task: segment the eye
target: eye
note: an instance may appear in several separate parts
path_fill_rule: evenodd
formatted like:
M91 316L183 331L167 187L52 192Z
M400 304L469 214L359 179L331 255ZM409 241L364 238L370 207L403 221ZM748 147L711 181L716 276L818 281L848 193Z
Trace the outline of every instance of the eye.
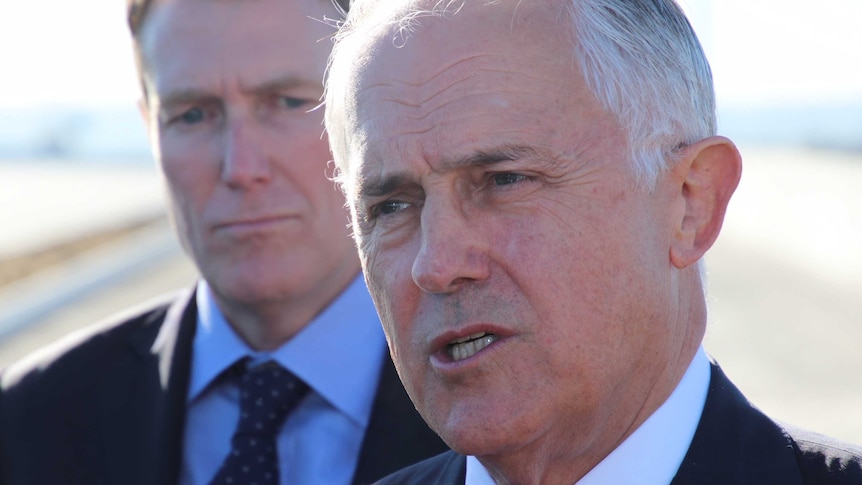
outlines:
M375 208L376 215L390 215L405 209L411 205L406 202L394 200L390 200L377 205Z
M296 109L305 106L310 105L311 101L305 99L288 96L279 96L279 101L283 107L290 109Z
M196 107L187 110L175 117L172 121L179 122L185 124L196 124L204 121L205 117L205 113L203 109Z
M402 211L410 207L411 204L407 202L395 200L387 200L380 203L370 206L366 214L365 219L369 221L382 217L392 215Z
M503 173L496 173L492 175L492 180L495 185L500 186L510 185L518 183L529 179L527 176L521 174L506 172Z

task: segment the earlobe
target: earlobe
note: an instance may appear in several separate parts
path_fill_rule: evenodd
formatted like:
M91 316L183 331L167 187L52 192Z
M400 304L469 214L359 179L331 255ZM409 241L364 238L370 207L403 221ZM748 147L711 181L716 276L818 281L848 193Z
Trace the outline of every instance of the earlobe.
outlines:
M741 177L742 166L741 157L735 145L725 137L714 136L699 141L682 149L679 168L683 173L679 196L684 204L684 213L677 221L670 249L671 263L676 267L682 269L696 262L710 248L717 238L722 226L728 203L738 184Z

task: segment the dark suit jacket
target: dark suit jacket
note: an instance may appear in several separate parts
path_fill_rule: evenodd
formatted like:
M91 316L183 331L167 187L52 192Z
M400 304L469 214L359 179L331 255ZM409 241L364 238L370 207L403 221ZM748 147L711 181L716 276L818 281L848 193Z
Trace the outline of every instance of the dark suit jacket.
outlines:
M716 365L712 364L710 385L705 408L691 445L671 485L827 485L862 484L862 449L813 433L780 426L751 405ZM380 481L379 485L464 485L467 459L451 450L440 455L396 473Z
M179 474L192 345L197 313L193 291L189 291L88 330L82 331L7 368L0 379L0 484L168 485L176 482ZM390 472L445 450L445 445L420 419L401 384L390 359L385 360L353 483L367 484Z

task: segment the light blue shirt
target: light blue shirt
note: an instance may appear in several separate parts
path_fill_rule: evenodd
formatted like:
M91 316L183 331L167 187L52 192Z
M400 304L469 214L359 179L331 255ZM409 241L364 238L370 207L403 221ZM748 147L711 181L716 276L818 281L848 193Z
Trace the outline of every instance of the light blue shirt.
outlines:
M615 449L574 485L667 485L673 480L691 444L705 404L710 380L710 365L702 346L692 361L682 379L663 405L659 408ZM475 457L468 456L467 463L466 485L495 485L488 472Z
M361 274L341 295L307 326L281 347L271 352L255 352L234 332L218 308L207 284L201 281L197 289L198 322L194 339L180 485L208 484L230 450L230 442L239 417L239 390L233 381L211 386L217 375L245 355L259 362L273 359L306 382L311 388L310 393L289 416L277 439L281 471L280 484L349 484L354 473L362 441L368 422L385 353L385 337Z

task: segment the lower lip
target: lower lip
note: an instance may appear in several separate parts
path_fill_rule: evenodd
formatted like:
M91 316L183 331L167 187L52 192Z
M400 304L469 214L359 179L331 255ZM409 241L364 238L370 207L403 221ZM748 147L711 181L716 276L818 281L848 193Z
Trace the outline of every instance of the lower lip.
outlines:
M465 359L457 361L452 360L447 347L429 357L432 367L444 374L463 372L481 364L482 359L494 353L501 351L501 347L507 339L498 335L498 339L475 354Z

